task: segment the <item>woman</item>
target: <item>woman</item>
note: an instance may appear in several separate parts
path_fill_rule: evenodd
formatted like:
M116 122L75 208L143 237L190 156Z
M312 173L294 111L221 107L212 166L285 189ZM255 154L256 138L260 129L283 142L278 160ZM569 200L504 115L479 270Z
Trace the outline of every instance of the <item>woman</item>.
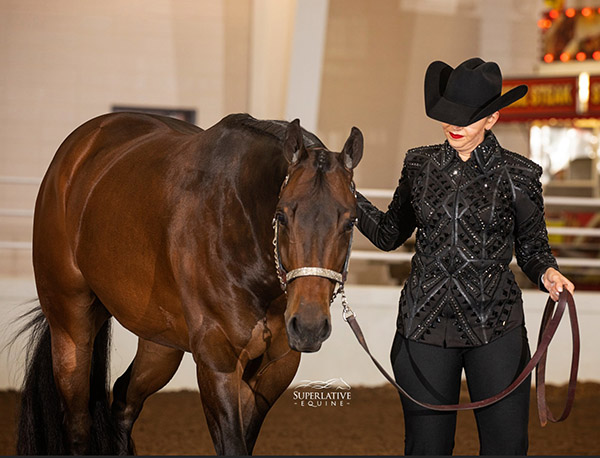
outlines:
M509 267L514 248L518 264L528 277L555 300L564 287L573 293L574 285L561 274L549 247L544 218L540 167L524 157L502 148L491 130L499 117L499 110L524 96L528 87L521 85L501 96L502 78L498 64L473 57L454 68L440 61L431 63L425 75L425 104L427 116L440 121L446 140L443 144L412 149L407 152L400 180L387 212L381 212L363 196L358 194L358 228L381 250L393 250L402 244L417 227L415 254L411 263L411 272L401 293L397 327L391 353L392 364L397 382L418 400L438 404L458 403L463 367L472 401L480 400L496 394L509 385L529 360L530 356L523 315L521 292ZM528 417L530 383L529 379L502 401L475 411L479 434L481 454L526 454L528 446ZM457 412L440 412L424 409L402 396L405 424L405 454L452 455Z

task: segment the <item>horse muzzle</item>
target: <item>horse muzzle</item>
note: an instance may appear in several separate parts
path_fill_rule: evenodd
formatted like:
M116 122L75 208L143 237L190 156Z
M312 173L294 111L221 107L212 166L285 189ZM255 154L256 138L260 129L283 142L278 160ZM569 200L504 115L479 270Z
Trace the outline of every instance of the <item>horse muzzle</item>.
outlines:
M288 338L288 343L291 348L297 351L304 352L315 352L319 350L322 344L331 335L331 320L329 310L323 311L323 305L315 302L300 303L297 309L298 311L286 317L286 327Z

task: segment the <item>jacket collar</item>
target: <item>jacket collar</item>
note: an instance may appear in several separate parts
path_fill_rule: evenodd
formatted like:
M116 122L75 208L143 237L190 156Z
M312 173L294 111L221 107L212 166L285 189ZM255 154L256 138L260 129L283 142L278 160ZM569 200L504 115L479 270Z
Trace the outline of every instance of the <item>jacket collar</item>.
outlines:
M472 152L472 157L469 161L475 160L473 161L481 171L485 172L491 169L496 161L501 155L501 148L493 132L487 130L483 142L478 145ZM438 159L441 167L443 167L455 160L461 160L457 151L446 140L442 146Z

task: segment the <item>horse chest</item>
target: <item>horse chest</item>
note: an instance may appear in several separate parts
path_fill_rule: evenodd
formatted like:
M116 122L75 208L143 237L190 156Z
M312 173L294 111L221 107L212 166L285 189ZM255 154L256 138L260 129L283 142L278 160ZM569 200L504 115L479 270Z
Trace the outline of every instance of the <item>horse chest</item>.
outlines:
M267 351L268 346L272 333L268 326L266 320L261 320L256 323L251 332L250 338L240 354L240 358L246 358L250 360L256 359Z

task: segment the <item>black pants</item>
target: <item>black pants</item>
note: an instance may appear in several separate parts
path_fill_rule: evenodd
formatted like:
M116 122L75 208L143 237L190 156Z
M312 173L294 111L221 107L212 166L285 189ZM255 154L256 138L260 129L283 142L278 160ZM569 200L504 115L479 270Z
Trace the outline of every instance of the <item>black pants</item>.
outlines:
M488 344L473 348L443 348L409 340L397 333L392 347L391 358L396 381L412 396L419 401L440 404L454 404L459 402L462 369L464 368L471 400L476 401L495 395L504 389L513 381L530 359L529 349L525 327L510 331ZM474 411L479 434L481 455L526 455L528 447L528 425L531 378L529 377L516 390L499 402ZM420 407L401 395L405 422L405 455L452 455L456 422L456 412L439 412Z

